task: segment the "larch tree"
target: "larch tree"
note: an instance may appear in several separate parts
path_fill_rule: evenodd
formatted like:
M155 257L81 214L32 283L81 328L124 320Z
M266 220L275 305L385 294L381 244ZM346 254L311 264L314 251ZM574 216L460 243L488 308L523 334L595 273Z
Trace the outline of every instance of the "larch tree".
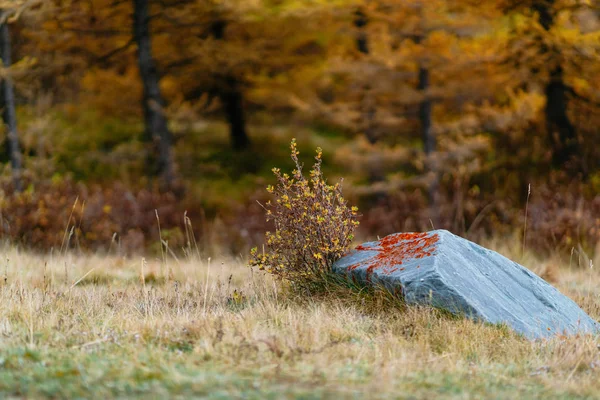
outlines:
M231 146L235 151L246 150L250 145L251 141L247 130L246 115L247 106L245 97L248 85L247 76L258 60L248 37L251 33L245 23L245 12L253 11L241 4L237 8L237 3L232 1L217 3L209 1L182 1L171 6L167 1L156 17L160 31L171 33L156 38L161 45L161 65L181 90L182 101L193 103L204 103L204 109L210 108L215 100L219 102L222 113L228 125Z
M9 156L12 170L14 186L16 191L22 191L22 182L21 178L22 170L22 157L17 128L16 110L14 89L10 71L12 65L11 42L9 23L9 19L15 10L0 9L0 58L2 59L3 71L2 80L0 84L0 107L2 110L2 117L5 125L6 139L6 152Z
M502 3L506 14L512 21L513 33L507 64L512 64L515 69L528 72L514 85L519 85L529 91L538 91L546 98L541 112L543 121L542 126L550 153L550 164L555 168L586 175L589 168L586 163L589 146L595 139L583 137L581 124L575 117L578 106L597 108L599 104L594 93L596 64L593 59L599 52L600 26L594 12L600 7L593 2L586 2L562 0L552 0L510 1Z
M246 121L244 105L244 95L242 91L242 84L234 74L229 74L225 73L218 79L221 83L218 93L220 99L229 125L231 143L234 150L244 150L248 148L250 144L250 140L246 128ZM212 24L211 34L216 41L222 42L227 40L226 35L227 24L226 17L220 16L215 19Z
M32 39L28 50L45 61L51 70L46 79L71 79L69 87L81 86L86 89L78 94L98 112L107 112L125 119L135 114L132 109L136 96L143 97L145 121L154 126L150 131L163 132L153 136L166 146L157 146L157 157L165 174L170 175L168 144L170 140L162 120L173 114L200 117L223 117L228 124L231 147L236 150L245 150L251 143L247 125L248 113L258 109L291 109L285 98L292 88L290 71L301 69L308 64L322 61L326 46L319 36L328 17L326 10L336 3L322 0L309 5L297 0L274 2L267 0L249 2L238 0L215 1L169 0L147 3L146 8L152 5L146 30L143 26L139 11L143 5L133 1L92 0L88 2L68 0L55 0L43 4L46 10L37 17L38 31L28 32ZM143 85L131 81L133 68L140 69ZM126 29L130 22L135 17L134 29ZM190 112L178 113L179 106ZM57 83L57 94L64 91ZM160 78L159 84L149 83Z
M365 136L370 143L376 143L377 137L373 132L373 123L377 109L375 105L373 96L371 92L370 82L365 82L362 88L362 97L360 101L362 111L361 126ZM369 22L369 17L364 7L359 7L355 13L354 26L357 30L356 37L356 47L361 57L368 58L369 54L369 47L368 34L366 28ZM383 179L378 168L375 168L370 171L369 177L371 181L379 181Z
M353 41L345 40L346 53L338 52L330 58L331 94L328 98L317 96L312 101L322 117L350 131L366 136L371 145L355 148L351 159L356 161L357 151L364 151L363 170L378 170L381 177L375 185L368 185L376 192L393 192L394 188L407 186L412 182L423 189L429 199L433 221L437 218L440 171L456 166L456 170L464 170L468 159L475 159L486 145L477 135L483 131L483 125L472 106L493 96L494 79L490 79L489 65L495 46L489 47L491 21L496 14L492 6L476 7L468 1L390 1L377 2L367 1L360 3L360 12L347 16L348 28L339 27L341 31L354 29ZM400 169L406 171L414 170L412 176L398 173ZM418 146L422 151L407 150ZM395 156L391 153L394 148L398 149ZM462 142L459 149L454 142Z
M69 103L80 111L92 109L94 113L130 120L141 115L144 126L140 155L144 159L146 176L159 179L164 188L173 188L176 177L172 138L169 128L165 102L160 85L161 78L155 58L153 17L156 11L149 8L152 2L131 0L122 1L94 0L83 2L68 0L53 0L43 3L38 11L28 16L27 40L23 50L40 60L39 64L45 66L38 71L38 77L46 89L52 91L54 99L63 103Z
M156 173L160 176L167 187L172 187L175 179L175 170L172 149L172 139L164 112L165 104L159 85L159 76L152 53L152 47L150 27L150 16L148 0L133 0L133 34L137 47L138 65L143 86L142 103L146 136L156 150L152 153L157 154Z
M339 3L321 0L309 4L296 0L277 1L263 0L251 2L240 0L228 0L217 2L207 0L197 1L184 1L163 2L165 6L156 16L158 30L171 33L167 35L157 35L156 40L160 44L160 64L180 90L181 101L194 104L196 110L205 115L222 115L228 124L231 147L236 150L246 150L251 142L247 126L250 111L264 109L289 109L288 94L293 93L295 84L306 85L306 80L294 81L299 75L295 73L322 61L326 52L328 27L323 22L330 18L328 11Z

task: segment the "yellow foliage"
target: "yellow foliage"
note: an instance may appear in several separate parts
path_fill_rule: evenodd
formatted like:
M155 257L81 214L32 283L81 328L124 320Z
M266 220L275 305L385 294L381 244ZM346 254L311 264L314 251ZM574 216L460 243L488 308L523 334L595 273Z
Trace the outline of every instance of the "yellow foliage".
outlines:
M358 207L349 207L342 195L340 183L328 185L321 171L322 150L317 147L314 164L307 180L303 175L295 140L291 144L291 157L296 167L291 176L284 174L277 168L272 168L278 182L276 187L269 185L266 190L275 196L275 202L267 204L267 219L275 223L275 232L266 232L266 251L259 252L258 248L252 248L249 265L271 273L279 278L300 286L321 278L325 274L329 273L334 262L346 252L354 237L354 231L358 225L357 217Z

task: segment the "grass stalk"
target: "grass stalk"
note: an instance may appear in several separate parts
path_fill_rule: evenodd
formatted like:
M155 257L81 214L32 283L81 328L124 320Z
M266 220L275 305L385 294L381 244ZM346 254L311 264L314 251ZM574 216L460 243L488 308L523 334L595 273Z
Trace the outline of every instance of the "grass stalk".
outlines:
M527 196L525 212L524 229L523 235L522 250L522 258L524 258L525 254L526 239L527 229L528 209L528 205L531 192L531 184L528 184L528 192Z

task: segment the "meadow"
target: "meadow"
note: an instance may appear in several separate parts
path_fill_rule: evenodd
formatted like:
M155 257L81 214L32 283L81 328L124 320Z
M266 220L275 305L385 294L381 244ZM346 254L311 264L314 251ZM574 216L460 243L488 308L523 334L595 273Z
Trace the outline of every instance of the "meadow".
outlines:
M333 287L324 294L310 297L293 294L264 274L247 268L241 258L208 259L199 254L184 257L126 257L99 253L88 255L75 252L33 253L6 244L2 249L0 292L0 398L257 398L536 398L595 398L600 392L600 338L591 336L560 337L547 341L528 341L502 326L489 326L448 315L432 309L407 307L381 292ZM577 252L567 262L555 256L540 259L530 252L521 257L521 244L511 238L483 243L518 261L549 280L584 308L593 318L600 319L600 274Z

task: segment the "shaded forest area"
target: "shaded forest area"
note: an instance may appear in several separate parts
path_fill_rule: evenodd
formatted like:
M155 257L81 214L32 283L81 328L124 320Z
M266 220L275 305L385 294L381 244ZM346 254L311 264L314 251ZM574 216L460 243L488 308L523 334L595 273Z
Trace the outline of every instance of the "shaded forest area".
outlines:
M195 237L203 250L240 253L263 240L264 211L256 201L266 201L265 185L273 182L271 167L292 168L288 145L295 136L307 167L316 146L324 148L324 171L331 181L344 177L344 194L361 209L361 236L381 236L394 232L445 228L474 240L486 236L522 237L527 208L527 246L541 252L590 253L600 250L600 4L595 0L499 0L495 1L451 0L17 0L0 2L1 105L3 112L0 234L6 239L41 249L73 247L131 252L160 245L159 234L173 251L189 247L188 238Z

